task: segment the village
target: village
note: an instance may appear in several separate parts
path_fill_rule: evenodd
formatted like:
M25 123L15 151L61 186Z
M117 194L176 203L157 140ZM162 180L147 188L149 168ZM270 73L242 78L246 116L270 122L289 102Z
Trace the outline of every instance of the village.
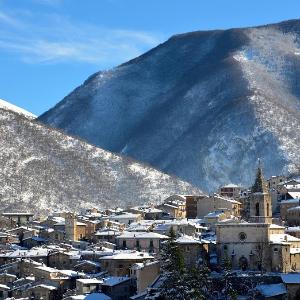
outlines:
M261 166L259 166L252 187L247 188L232 184L220 187L213 195L171 195L160 204L101 210L93 208L77 213L71 211L53 213L43 218L26 211L2 213L0 220L1 227L0 240L0 299L88 300L155 299L164 299L160 293L164 276L162 253L164 246L172 241L183 255L185 267L190 270L199 265L208 269L211 282L216 286L225 275L229 275L236 294L236 299L300 299L300 238L300 181L282 176L273 176L265 181ZM224 287L211 290L211 299L228 299Z

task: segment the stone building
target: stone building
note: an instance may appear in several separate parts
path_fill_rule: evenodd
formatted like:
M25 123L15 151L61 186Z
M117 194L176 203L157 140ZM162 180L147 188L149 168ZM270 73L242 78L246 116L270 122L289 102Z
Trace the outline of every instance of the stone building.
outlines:
M131 252L122 252L107 256L101 257L100 260L102 269L107 271L109 275L116 276L129 276L130 274L130 270L133 264L140 263L148 262L154 260L154 257L145 252L129 251Z
M64 225L65 235L65 239L68 241L77 241L82 239L86 237L86 232L87 224L80 222L78 222L75 214L70 212L69 212L65 214L65 223L61 225Z
M117 222L123 224L127 226L131 224L132 223L137 222L143 219L141 214L137 214L126 212L125 212L121 214L117 214L115 215L109 216L109 220L112 221Z
M133 264L131 268L130 269L130 277L134 278L136 280L137 292L138 294L144 292L148 287L151 283L153 283L160 273L160 265L159 261L152 261L154 262L139 263Z
M124 231L122 234L116 237L117 247L119 248L128 249L141 251L141 250L145 251L158 253L161 247L161 242L165 240L169 239L169 237L165 235L163 235L153 232L132 232Z
M18 213L10 212L4 212L6 213L2 213L2 216L10 220L12 224L17 224L18 226L25 225L31 222L33 219L34 214L27 212L16 212Z
M287 219L287 211L291 208L296 207L300 205L300 199L290 199L286 200L282 200L280 203L280 214L281 220L286 221Z
M178 195L173 195L164 200L164 203L158 206L157 207L157 208L170 215L171 218L181 219L186 217L186 199L184 196Z
M215 194L211 196L205 196L199 197L198 201L197 202L197 216L198 218L202 218L213 211L222 210L230 211L230 214L236 217L240 217L241 213L241 208L242 204L240 202L233 199L226 198L219 195Z
M99 280L95 278L81 278L76 280L76 290L78 294L85 294L100 291L101 289L101 285L103 282L103 280Z
M66 240L77 240L76 235L77 237L77 222L76 217L74 213L66 213L65 220L65 234Z
M193 268L200 263L204 263L207 264L208 262L208 245L202 241L198 239L191 236L184 235L178 238L177 238L175 242L184 254L184 258L185 264L188 268Z
M218 224L216 229L217 241L217 247L219 262L226 261L231 263L234 268L271 271L278 272L288 272L292 270L300 269L300 239L285 233L285 228L272 223L272 205L268 187L263 177L262 170L259 165L257 172L255 182L251 189L251 193L247 200L247 206L245 210L245 216L249 222Z
M193 219L197 218L197 211L198 201L200 201L203 197L204 196L199 196L187 195L186 197L185 195L186 201L186 218L191 219L191 218Z
M291 271L293 265L296 263L296 269L300 268L300 261L295 260L295 256L299 251L300 239L294 237L284 233L285 228L277 225L265 223L242 223L238 224L227 224L217 225L217 247L219 262L222 263L222 261L229 260L234 269L242 269L261 270L279 272L287 272Z
M289 226L299 226L300 224L300 206L296 206L288 209L286 215L286 221Z
M240 195L243 189L241 186L233 184L227 184L229 185L221 186L219 189L219 194L224 197L235 199L239 198Z

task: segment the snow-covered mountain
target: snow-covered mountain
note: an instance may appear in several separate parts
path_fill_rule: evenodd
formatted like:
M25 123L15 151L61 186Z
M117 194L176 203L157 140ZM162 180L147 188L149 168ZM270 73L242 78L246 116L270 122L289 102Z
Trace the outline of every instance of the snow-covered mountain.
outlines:
M0 99L0 109L10 110L22 115L30 119L34 119L38 116L36 116L30 112L24 109L14 105L2 99Z
M251 28L195 32L177 35L145 54L109 71L96 73L49 111L42 115L40 120L51 126L59 128L70 134L78 136L105 149L127 155L150 164L170 174L174 174L208 191L212 191L221 184L232 182L247 185L252 184L257 158L261 158L267 176L284 173L299 172L300 159L300 20L293 20L275 24Z
M124 207L150 202L159 202L173 193L186 194L197 194L202 192L190 185L130 159L103 150L90 145L83 141L73 138L39 123L24 116L22 111L16 110L10 110L1 106L0 111L0 194L1 210L27 210L45 213L49 210L68 209L74 210L94 206L101 208Z

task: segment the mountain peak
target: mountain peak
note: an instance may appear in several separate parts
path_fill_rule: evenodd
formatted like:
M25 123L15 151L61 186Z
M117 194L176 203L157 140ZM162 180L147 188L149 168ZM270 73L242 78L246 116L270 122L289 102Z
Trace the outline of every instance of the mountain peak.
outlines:
M300 150L300 87L298 81L300 74L300 23L297 19L275 24L240 29L201 31L177 35L141 56L110 71L97 73L49 111L41 116L40 120L51 126L59 128L68 133L73 134L105 149L133 157L194 184L209 192L228 182L250 186L255 176L252 166L256 163L256 158L260 156L264 163L266 176L295 173L299 171L300 159L298 154Z

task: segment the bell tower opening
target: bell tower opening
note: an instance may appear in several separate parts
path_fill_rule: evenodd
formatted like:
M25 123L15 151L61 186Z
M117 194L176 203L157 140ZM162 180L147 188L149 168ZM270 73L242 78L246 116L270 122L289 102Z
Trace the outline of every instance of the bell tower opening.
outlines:
M260 212L259 203L256 203L255 208L255 216L259 216L260 215L259 210Z

